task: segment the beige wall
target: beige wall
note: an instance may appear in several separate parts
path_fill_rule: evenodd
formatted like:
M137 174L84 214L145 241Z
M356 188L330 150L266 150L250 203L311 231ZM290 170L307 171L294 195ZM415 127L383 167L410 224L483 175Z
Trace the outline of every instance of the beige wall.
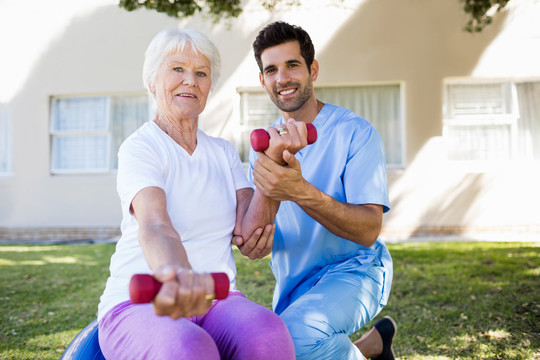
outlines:
M377 82L401 82L404 90L406 165L403 169L390 169L389 174L392 210L385 216L386 234L405 236L426 228L457 231L487 229L540 231L540 218L532 205L540 201L540 192L534 186L540 182L539 164L501 164L480 167L446 161L442 136L443 81L447 78L465 77L500 78L540 78L540 2L536 0L511 1L508 10L502 14L482 34L471 34L461 31L466 21L458 0L343 0L318 0L307 2L310 6L289 8L269 14L253 0L247 2L245 13L229 27L224 24L214 25L202 16L177 21L154 12L142 11L128 13L110 4L73 13L68 23L36 57L33 66L17 69L28 72L23 83L10 87L18 90L13 94L4 88L0 94L12 106L14 117L14 176L0 177L0 228L39 227L117 227L120 221L120 211L115 188L115 174L93 175L53 176L49 174L48 98L53 95L142 91L140 76L144 50L153 35L163 28L176 25L194 27L206 33L217 44L222 56L222 79L202 118L202 126L208 133L233 139L238 121L236 88L258 86L258 72L251 50L251 43L261 27L274 20L283 20L300 25L311 33L321 67L318 84L357 84Z
M10 89L19 89L11 94L3 88L3 96L9 100L13 115L14 176L0 177L0 227L12 228L27 227L117 227L121 219L118 198L115 187L115 174L87 175L51 175L49 168L49 98L54 95L95 94L137 91L143 90L140 76L145 49L154 34L165 27L177 25L175 20L156 13L144 12L129 13L114 6L99 6L70 14L55 20L65 22L65 28L45 39L37 35L39 31L47 32L47 22L28 24L22 18L20 28L12 29L13 35L30 25L36 33L35 37L48 43L42 52L30 53L35 57L29 66L21 69L15 61L13 70L28 72L19 81L11 84ZM16 58L24 48L33 46L33 36L22 37L26 42L6 54ZM58 7L55 12L62 13L62 8ZM49 3L54 7L54 1Z

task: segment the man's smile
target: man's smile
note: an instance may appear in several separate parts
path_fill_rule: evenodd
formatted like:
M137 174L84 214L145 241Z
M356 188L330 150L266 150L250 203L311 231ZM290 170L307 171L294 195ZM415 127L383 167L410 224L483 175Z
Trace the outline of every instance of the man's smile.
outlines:
M277 91L278 95L285 96L291 95L297 91L297 88L288 88L280 90Z

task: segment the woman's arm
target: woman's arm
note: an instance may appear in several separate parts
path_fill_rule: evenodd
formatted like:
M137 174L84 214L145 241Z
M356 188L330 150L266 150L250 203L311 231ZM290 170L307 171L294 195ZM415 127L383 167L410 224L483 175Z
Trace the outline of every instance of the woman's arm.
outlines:
M280 202L268 198L263 195L257 190L253 191L251 188L237 189L237 214L236 225L234 231L233 243L239 248L242 254L252 259L257 259L262 258L270 253L272 249L275 224L273 224Z
M136 219L139 226L138 239L145 257L156 278L164 284L153 302L156 315L167 315L175 319L182 317L200 315L205 314L212 302L205 299L205 295L213 293L214 289L212 277L208 274L198 274L193 272L179 234L174 228L166 208L166 197L164 191L157 187L146 187L136 194L132 202L130 210Z
M186 252L181 241L180 236L174 228L166 209L166 199L164 191L157 187L147 187L138 192L132 201L131 210L139 225L138 238L146 259L151 269L155 269L161 266L173 266L179 268L191 269Z

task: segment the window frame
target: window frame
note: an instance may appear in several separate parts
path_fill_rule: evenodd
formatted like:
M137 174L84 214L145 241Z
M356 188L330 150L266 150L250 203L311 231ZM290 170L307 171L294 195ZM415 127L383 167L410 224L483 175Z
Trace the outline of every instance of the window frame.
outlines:
M70 175L93 174L114 174L118 171L113 166L112 156L114 149L112 149L113 143L113 121L112 117L113 109L113 97L119 97L140 96L145 95L147 98L147 115L152 114L151 107L152 105L150 97L145 91L139 91L135 92L109 93L54 95L50 96L49 129L49 170L51 175ZM106 137L106 144L104 166L96 168L79 168L63 169L55 166L54 157L57 145L55 139L66 138L74 138L83 136L102 136ZM67 99L89 99L92 98L105 98L105 113L104 126L102 129L88 130L60 130L55 128L55 122L58 111L58 100Z
M324 88L352 88L376 86L398 86L399 90L399 104L400 108L398 136L400 137L400 144L399 151L401 155L399 163L385 163L388 170L397 169L404 169L406 160L406 129L405 104L406 84L402 81L382 81L380 82L366 82L344 83L320 83L314 84L315 93L317 94L317 89ZM241 145L241 140L240 135L250 129L249 125L245 123L243 118L245 113L242 107L242 94L247 92L264 94L269 101L271 101L263 88L259 87L247 87L239 87L236 89L237 99L237 105L234 107L239 111L237 125L239 130L234 140L237 148L240 149ZM270 126L281 114L266 125ZM366 118L371 124L371 120ZM246 166L245 161L243 166Z
M497 166L501 163L521 161L518 146L519 139L518 139L520 115L518 93L517 88L518 84L532 82L540 82L539 78L530 77L528 78L449 78L443 79L443 113L442 136L446 145L446 159L451 162L476 166L492 165ZM509 126L509 152L506 159L455 159L451 157L451 150L450 148L452 141L449 134L451 126L483 126L504 125ZM503 99L507 111L502 113L457 114L453 114L451 109L452 105L451 96L449 89L451 86L468 85L475 85L479 86L499 84L507 98Z
M7 177L15 175L14 174L13 143L13 113L10 104L1 102L0 105L0 119L1 117L3 122L1 130L6 132L5 134L7 141L5 145L6 147L5 159L1 159L7 164L5 169L0 168L0 177Z

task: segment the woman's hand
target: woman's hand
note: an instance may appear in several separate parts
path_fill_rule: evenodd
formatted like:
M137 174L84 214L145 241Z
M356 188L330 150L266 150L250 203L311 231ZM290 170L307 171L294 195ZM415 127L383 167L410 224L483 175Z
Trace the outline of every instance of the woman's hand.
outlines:
M267 224L264 229L260 228L256 229L248 240L246 241L240 236L234 236L232 241L239 249L242 254L252 260L256 259L260 259L270 254L272 249L275 230L275 224Z
M307 132L306 123L289 118L286 124L279 125L275 127L272 127L267 130L270 137L269 145L268 149L264 151L265 154L277 163L281 165L286 165L286 163L283 159L283 151L286 150L293 155L303 148L307 145Z
M214 284L213 279L210 274L204 273L196 273L189 269L181 268L176 268L172 266L163 266L157 268L154 272L154 277L163 284L160 290L153 301L154 309L156 314L161 316L166 315L175 319L200 315L204 315L211 306L214 298Z

